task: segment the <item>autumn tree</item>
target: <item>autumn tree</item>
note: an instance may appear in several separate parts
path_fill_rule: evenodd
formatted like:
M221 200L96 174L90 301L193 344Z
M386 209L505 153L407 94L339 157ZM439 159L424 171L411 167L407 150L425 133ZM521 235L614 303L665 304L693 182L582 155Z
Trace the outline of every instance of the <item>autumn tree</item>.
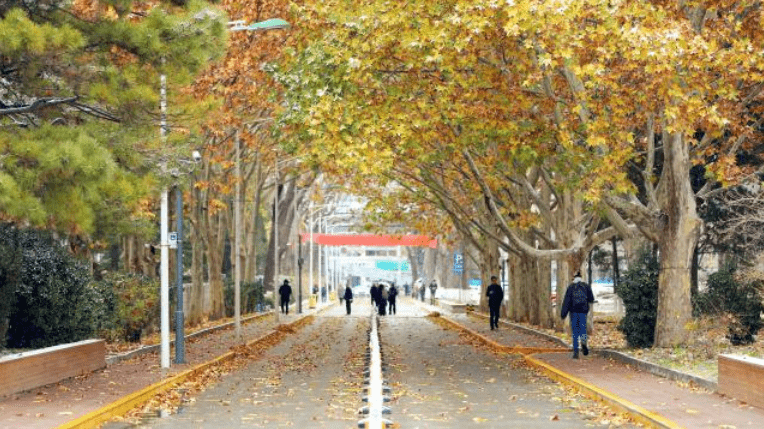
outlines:
M310 105L288 114L310 139L316 158L365 176L391 176L395 168L417 175L447 163L476 183L500 235L491 235L485 224L482 231L513 251L536 258L562 258L561 284L580 266L588 250L618 233L626 239L638 233L659 244L661 251L660 302L655 344L663 347L684 342L684 324L689 318L689 262L700 229L690 177L692 163L703 162L709 185L699 193L740 180L743 171L735 165L734 153L755 136L758 118L752 105L760 96L761 57L751 55L755 15L741 4L726 4L713 7L678 4L590 1L567 3L533 0L499 3L486 1L406 4L391 8L370 0L350 6L333 2L307 3L301 11L311 24L305 26L323 36L294 55L295 72L317 71L294 86ZM638 166L644 178L643 193L627 174L630 166ZM306 61L305 51L324 61ZM527 195L525 201L512 196L517 192Z

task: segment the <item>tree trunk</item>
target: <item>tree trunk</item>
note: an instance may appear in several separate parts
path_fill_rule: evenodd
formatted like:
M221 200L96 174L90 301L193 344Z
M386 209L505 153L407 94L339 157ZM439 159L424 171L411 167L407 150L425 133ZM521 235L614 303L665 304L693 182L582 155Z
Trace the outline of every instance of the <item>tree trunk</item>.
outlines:
M551 266L548 260L536 260L538 279L534 285L535 291L532 295L535 299L534 305L535 311L532 317L533 323L544 328L549 328L553 327L551 298L550 288L551 280Z
M411 269L412 279L412 286L415 281L420 277L418 259L419 249L415 247L405 247Z
M683 344L687 338L685 327L692 317L690 291L690 270L694 250L698 240L701 222L697 214L694 194L689 180L690 174L689 148L680 132L664 137L664 162L660 185L661 197L659 201L662 208L660 223L661 228L659 248L660 254L659 293L657 319L655 333L655 347L670 347Z
M214 214L207 214L208 224L207 233L208 237L207 241L208 245L206 254L208 263L209 294L210 302L209 316L210 320L216 320L225 316L224 307L224 285L222 272L225 247L226 216L224 211L219 211Z

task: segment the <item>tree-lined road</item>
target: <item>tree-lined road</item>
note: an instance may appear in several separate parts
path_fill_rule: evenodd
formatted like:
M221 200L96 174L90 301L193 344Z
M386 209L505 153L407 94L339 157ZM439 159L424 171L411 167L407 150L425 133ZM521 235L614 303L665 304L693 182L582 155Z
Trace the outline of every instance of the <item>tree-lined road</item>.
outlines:
M380 333L387 384L392 388L389 419L402 428L458 428L477 426L487 428L561 428L591 427L595 418L591 404L518 364L518 357L498 354L476 347L454 330L446 329L427 317L427 310L408 300L401 300L397 315L380 317ZM220 382L193 398L175 415L146 421L139 427L154 428L220 428L241 427L264 428L295 427L328 428L354 428L362 417L357 411L362 407L364 356L367 347L370 309L368 298L360 298L354 301L352 316L346 316L344 306L335 306L319 314L313 323L299 330L244 368L225 376ZM110 424L110 429L124 426Z

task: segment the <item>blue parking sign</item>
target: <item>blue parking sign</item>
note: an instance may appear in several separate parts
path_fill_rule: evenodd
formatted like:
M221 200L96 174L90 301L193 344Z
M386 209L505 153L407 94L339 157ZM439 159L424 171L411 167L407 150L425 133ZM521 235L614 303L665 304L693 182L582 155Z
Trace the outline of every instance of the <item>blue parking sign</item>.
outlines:
M461 252L454 252L454 259L453 272L456 273L461 273L463 270L463 256Z

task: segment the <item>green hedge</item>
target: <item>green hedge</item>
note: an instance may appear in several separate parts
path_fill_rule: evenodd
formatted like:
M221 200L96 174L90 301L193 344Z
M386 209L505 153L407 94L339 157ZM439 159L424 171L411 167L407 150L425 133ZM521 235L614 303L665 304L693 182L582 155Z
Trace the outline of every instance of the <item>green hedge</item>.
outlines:
M6 346L13 348L38 348L82 340L91 337L94 331L94 309L97 305L89 288L91 277L86 265L73 257L47 232L30 229L18 229L8 223L0 226L0 238L3 263L2 274L5 283L2 293L7 295L13 289L12 305L7 309L8 325L6 336Z
M615 287L615 292L623 301L626 313L619 323L618 329L623 332L630 347L648 348L654 344L654 334L657 317L659 261L655 255L645 249L639 256L636 263L631 264L631 268L624 273Z
M709 276L706 290L698 293L693 299L693 310L696 315L732 315L732 320L728 327L727 339L734 345L749 344L754 342L754 336L762 327L761 313L764 309L762 302L762 290L764 290L761 280L743 281L736 274L737 267L734 263L730 263L719 271Z

